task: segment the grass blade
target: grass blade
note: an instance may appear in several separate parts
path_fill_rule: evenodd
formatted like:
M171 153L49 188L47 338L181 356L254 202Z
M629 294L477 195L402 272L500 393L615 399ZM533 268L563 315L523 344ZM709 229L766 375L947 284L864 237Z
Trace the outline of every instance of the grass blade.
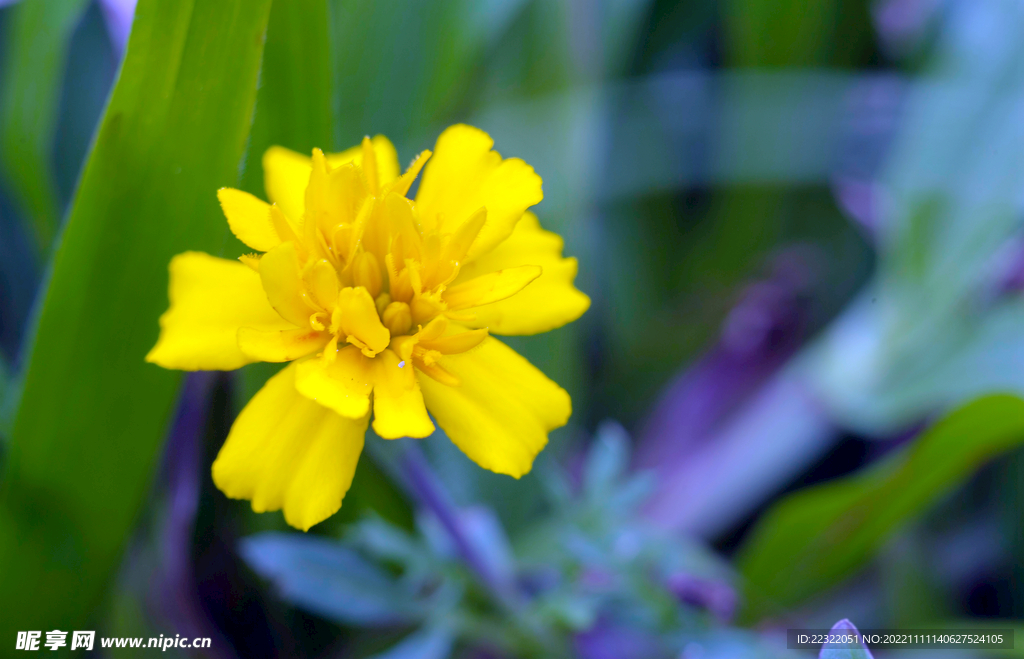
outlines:
M739 567L746 582L749 597L747 614L750 620L795 606L846 578L869 559L891 533L974 473L982 464L1024 442L1024 401L1011 395L996 395L981 398L950 414L921 435L910 446L856 474L801 490L782 500L766 513L739 552Z
M158 335L157 318L167 305L167 264L172 255L190 248L220 252L228 236L214 195L217 187L236 184L252 115L270 0L141 0L123 66L86 166L62 241L56 253L10 443L0 498L0 564L13 568L0 571L0 610L5 611L0 637L13 638L14 631L41 627L78 630L98 604L145 496L176 395L181 375L144 363L143 357Z
M8 42L3 75L4 91L0 104L0 158L6 182L31 224L39 252L44 253L49 248L58 225L60 213L51 166L51 152L56 129L61 88L71 36L88 3L84 0L36 0L22 3L11 9L13 15L7 34Z

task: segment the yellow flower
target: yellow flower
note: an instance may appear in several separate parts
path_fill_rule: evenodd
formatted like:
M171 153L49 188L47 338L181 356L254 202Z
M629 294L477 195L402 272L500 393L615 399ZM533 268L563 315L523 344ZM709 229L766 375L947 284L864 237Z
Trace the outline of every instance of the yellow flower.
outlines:
M590 300L574 287L576 259L562 257L562 238L543 229L528 208L542 200L541 178L521 159L502 159L486 132L458 124L440 135L433 154L424 151L402 175L392 143L380 136L339 154L304 156L279 147L269 148L263 159L269 204L243 191L224 188L217 193L232 232L257 253L232 261L197 252L181 253L170 262L170 308L160 317L160 338L145 359L164 367L187 370L231 370L253 362L293 362L268 381L239 414L213 466L213 480L228 497L250 499L255 512L283 509L287 523L305 530L337 511L353 477L372 409L374 431L383 438L426 437L435 430L429 412L461 451L484 468L517 477L528 472L552 429L565 425L572 410L568 394L518 354L488 334L527 335L554 329L581 316ZM423 175L414 201L405 197L422 168Z

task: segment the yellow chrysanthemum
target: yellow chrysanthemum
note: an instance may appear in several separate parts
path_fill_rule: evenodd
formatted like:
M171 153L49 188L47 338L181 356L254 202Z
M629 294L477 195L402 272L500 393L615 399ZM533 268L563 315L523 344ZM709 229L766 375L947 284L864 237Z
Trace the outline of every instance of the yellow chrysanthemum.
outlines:
M243 191L225 188L217 193L232 232L257 253L231 261L192 251L177 255L170 263L170 309L160 318L161 334L146 360L167 368L190 370L231 370L256 361L293 362L268 381L241 412L212 468L215 483L228 497L250 499L256 512L283 509L287 523L305 530L337 511L352 481L372 409L374 431L383 438L424 437L435 431L429 412L456 445L483 468L518 477L528 472L552 429L565 425L572 411L569 395L521 356L488 334L525 335L551 330L580 317L590 300L573 286L577 261L562 257L561 237L543 230L528 209L542 199L541 178L521 159L501 159L487 133L459 124L440 135L434 153L422 152L402 175L392 143L380 136L342 153L327 156L315 149L311 158L274 146L262 158L271 205ZM414 201L405 196L422 168L423 176Z

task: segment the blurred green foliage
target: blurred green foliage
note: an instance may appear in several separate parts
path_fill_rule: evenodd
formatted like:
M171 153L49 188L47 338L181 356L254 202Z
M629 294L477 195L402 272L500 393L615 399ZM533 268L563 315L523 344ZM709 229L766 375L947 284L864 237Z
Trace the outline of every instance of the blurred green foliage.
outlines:
M911 87L906 104L906 113L876 188L877 246L878 259L875 275L859 298L816 344L811 362L813 385L839 424L872 437L897 433L927 417L987 393L1024 390L1024 370L1020 366L1024 352L1024 301L1014 280L1021 237L1020 193L1024 182L1024 140L1016 107L1024 90L1024 50L1018 37L1024 18L1012 1L988 0L957 6L936 41L926 74ZM986 48L974 46L982 24Z
M597 384L595 407L628 423L649 411L650 401L680 363L690 360L710 342L734 302L737 287L756 275L778 246L800 242L819 247L831 258L818 264L813 330L825 325L867 275L868 249L836 207L823 179L815 184L783 178L770 182L719 181L709 189L681 185L670 192L626 200L607 206L602 224L614 245L593 261L607 271L602 283L607 307L616 311L601 316L602 329L618 349L607 354ZM700 51L690 55L694 67L721 64L734 69L763 73L772 69L809 71L861 67L875 59L874 36L866 3L855 0L787 0L781 3L762 0L732 0L717 4L721 43L713 44L720 62L701 60ZM699 29L711 22L699 3L665 2L654 3L647 28L655 34ZM752 104L737 106L757 114L768 105L773 82L766 78L763 87L737 85L737 91L751 94ZM652 49L632 68L633 75L657 73L660 62ZM739 163L772 155L773 149L753 150L736 154ZM771 135L778 131L777 123L766 121L757 131ZM681 56L667 45L661 57ZM736 127L728 125L721 133L727 141ZM784 167L785 158L777 157L772 164ZM812 89L821 89L822 83L805 82ZM711 160L724 158L721 152L711 153ZM795 101L787 111L799 111Z
M26 371L24 391L8 449L0 501L0 564L18 567L0 572L4 637L39 624L79 628L98 606L150 485L155 463L181 376L142 362L156 336L158 316L166 306L167 264L171 256L187 249L222 250L227 233L214 196L215 187L236 183L254 102L270 0L207 3L172 0L141 0L126 58L83 175L62 242L56 253ZM58 4L25 3L29 7L44 5L59 10Z
M856 0L781 0L774 2L762 0L730 0L724 4L727 63L735 67L816 67L825 66L844 67L861 66L871 59L875 47L868 3Z
M982 464L1024 443L1024 401L1011 395L984 397L952 413L918 437L912 444L850 476L801 490L781 500L766 513L739 552L738 566L745 581L747 600L746 620L754 620L792 608L849 576L874 554L895 529L923 511L973 474Z
M19 3L14 9L7 28L3 75L4 92L0 104L0 160L4 181L15 196L23 212L31 221L36 246L40 253L46 253L57 231L61 210L58 206L56 185L50 163L58 116L58 104L71 37L87 5L86 0L37 0Z
M96 611L147 495L180 377L142 362L165 306L166 264L173 253L195 248L232 258L246 250L226 230L213 191L234 184L263 197L261 154L272 143L300 151L345 149L367 134L387 134L404 160L432 144L441 127L459 120L490 130L501 153L526 158L545 179L541 223L565 236L568 254L580 257L580 285L596 302L583 321L543 336L507 341L573 393L574 425L557 434L538 466L577 447L571 440L606 415L637 425L665 383L712 341L741 289L783 245L807 243L827 258L816 264L812 331L824 327L866 280L874 261L868 244L837 208L830 185L832 151L817 143L839 129L804 121L840 111L858 76L879 62L869 4L858 0L731 0L727 3L619 0L593 2L337 0L141 0L124 67L101 124L52 267L21 369L0 360L0 434L10 441L0 491L0 564L0 610L11 611L2 629L77 624ZM853 427L887 431L1020 379L1011 364L1024 308L1018 300L988 299L985 275L1017 225L1018 171L1013 129L1020 120L1006 109L1006 88L1019 88L1017 30L990 37L991 52L941 51L936 66L962 87L926 89L891 167L889 181L902 205L879 234L880 276L873 286L893 320L871 361L837 340L837 365L819 367L838 394L826 403ZM769 509L740 553L752 621L822 596L873 558L885 540L992 459L1024 440L1024 403L1008 397L986 398L948 416L911 445L852 476L798 492ZM69 188L78 162L54 164L54 136L73 95L60 99L68 52L86 0L26 0L6 11L0 111L0 175L43 255L60 227L59 184ZM483 501L494 507L522 557L554 563L569 540L597 538L595 555L614 563L614 539L638 515L608 503L619 490L584 484L591 506L548 501L540 474L515 481L479 471L441 438L426 447L461 505ZM351 525L371 509L406 534L415 529L408 501L374 460L362 460L342 512L314 531L326 536L387 526ZM567 584L543 614L577 632L599 615ZM707 171L690 171L671 136L688 132L717 135L700 146ZM237 378L235 408L242 407L277 366L253 365ZM284 528L279 514L255 516L244 502L220 502L250 530ZM423 549L444 579L457 569L443 552ZM407 643L439 644L434 620ZM671 609L663 592L642 583L652 608ZM535 521L561 505L565 514L537 531ZM850 383L868 362L883 376ZM116 615L140 614L129 597ZM923 587L909 576L895 591ZM564 571L583 573L582 558Z
M330 25L327 0L294 0L272 4L260 76L260 83L241 187L253 194L265 197L262 158L266 148L279 144L308 155L314 147L330 151L334 146L333 56L329 31Z

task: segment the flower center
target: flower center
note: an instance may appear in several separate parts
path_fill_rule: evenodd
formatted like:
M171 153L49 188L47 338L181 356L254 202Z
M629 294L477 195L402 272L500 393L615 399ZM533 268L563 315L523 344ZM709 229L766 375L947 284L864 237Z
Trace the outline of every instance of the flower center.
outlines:
M430 152L423 153L403 176L383 186L379 181L372 147L367 139L363 145L363 162L330 167L320 152L314 151L313 170L305 195L306 205L302 221L294 224L273 207L271 220L280 235L294 244L302 281L299 285L311 329L333 335L322 356L332 360L339 347L349 343L371 358L390 346L405 345L410 356L415 347L417 364L431 366L438 356L453 348L462 349L467 340L450 346L442 341L450 320L472 319L464 310L489 301L507 282L487 279L477 284L452 285L472 245L486 222L487 213L484 207L448 227L440 213L425 224L417 216L415 204L404 196ZM506 298L539 274L539 267L524 280L504 294ZM487 333L472 334L474 346ZM440 340L439 347L427 346Z

